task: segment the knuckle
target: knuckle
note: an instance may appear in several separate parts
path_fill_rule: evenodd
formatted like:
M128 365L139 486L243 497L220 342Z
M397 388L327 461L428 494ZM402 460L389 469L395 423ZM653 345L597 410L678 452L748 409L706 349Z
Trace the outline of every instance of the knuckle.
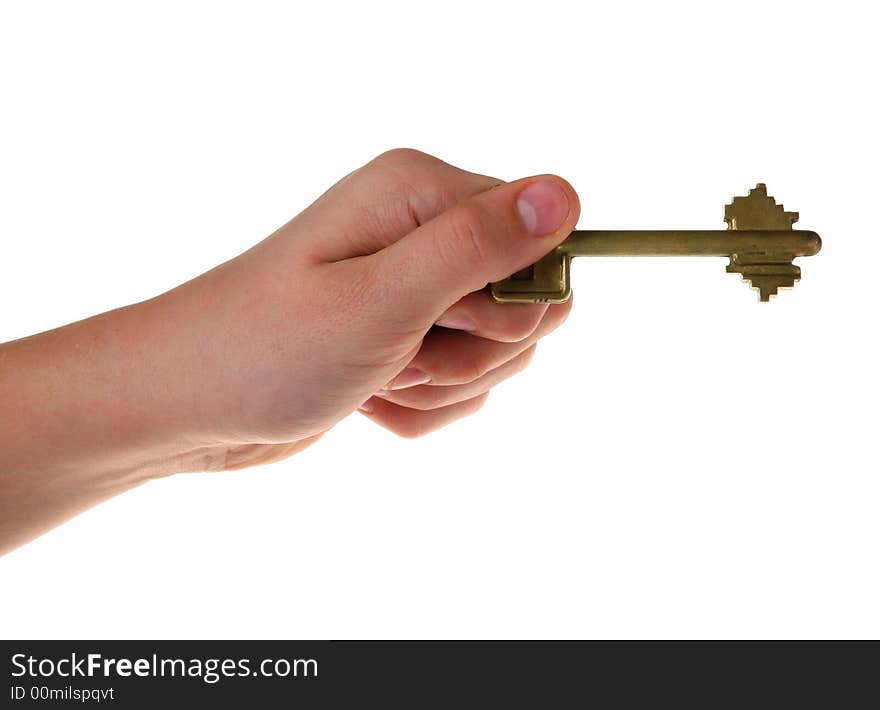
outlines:
M519 318L506 325L503 335L506 342L521 342L532 336L536 329L540 320L536 321L533 317L527 318Z
M439 356L432 360L430 367L433 382L438 385L455 386L469 383L478 379L492 368L493 362L490 361L490 357L483 353L477 352L458 355L447 353L444 357Z
M550 333L562 325L567 319L571 310L571 299L563 304L553 304L545 317L539 326L542 336Z
M534 358L536 348L536 344L531 345L531 346L518 356L517 361L516 372L521 372L527 368Z
M436 240L439 246L445 250L444 259L452 262L449 266L460 267L462 263L478 267L487 262L487 256L484 237L483 218L482 210L476 205L472 203L463 203L449 213L448 232L445 239Z
M426 426L418 416L407 417L407 418L396 424L394 433L402 438L409 439L416 439L425 435L431 431L430 427Z
M472 382L482 377L494 368L495 364L494 359L489 356L484 354L476 355L460 364L457 373L459 381L463 383Z
M477 412L482 409L486 402L489 396L489 392L488 391L470 400L471 408L468 414L472 414Z
M436 160L435 158L415 149L403 147L398 147L386 151L380 154L372 161L373 163L395 167L420 163L429 160Z
M571 294L566 302L560 304L561 318L561 322L565 322L570 314L573 307L574 296L575 295Z

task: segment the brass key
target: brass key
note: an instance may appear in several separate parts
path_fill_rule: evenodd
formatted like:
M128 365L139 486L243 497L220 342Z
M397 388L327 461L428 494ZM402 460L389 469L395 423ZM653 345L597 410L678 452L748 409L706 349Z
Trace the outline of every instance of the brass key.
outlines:
M536 263L504 280L491 284L491 293L496 302L561 303L568 299L570 292L570 261L576 256L729 256L728 273L738 273L760 292L760 301L766 302L782 287L792 287L800 278L800 268L792 264L794 257L815 255L821 249L821 238L813 231L793 230L792 226L798 219L798 212L788 212L769 195L764 184L760 183L745 197L735 197L731 204L726 205L724 218L728 225L728 230L703 231L691 230L652 231L575 231L562 243Z

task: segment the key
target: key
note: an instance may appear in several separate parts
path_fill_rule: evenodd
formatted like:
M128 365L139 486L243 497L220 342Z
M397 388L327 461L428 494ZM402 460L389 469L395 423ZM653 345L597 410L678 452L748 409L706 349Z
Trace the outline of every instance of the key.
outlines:
M724 218L728 226L727 230L701 231L694 230L642 231L593 231L577 230L546 256L531 266L491 285L491 294L496 302L561 303L568 299L570 292L570 262L574 256L725 256L729 258L727 273L737 273L759 292L760 301L767 302L781 288L791 288L800 278L800 268L792 263L795 257L816 255L821 247L821 239L815 232L791 228L799 216L797 212L788 212L769 195L764 184L759 182L745 197L737 196L725 208Z

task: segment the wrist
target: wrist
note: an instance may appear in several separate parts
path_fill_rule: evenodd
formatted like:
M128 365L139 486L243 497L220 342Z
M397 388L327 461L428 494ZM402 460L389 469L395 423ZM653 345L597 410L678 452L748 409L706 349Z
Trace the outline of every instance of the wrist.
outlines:
M117 311L119 345L124 356L129 357L128 372L117 368L119 400L110 410L124 421L122 426L138 444L142 470L150 478L182 472L220 469L223 463L224 437L215 394L220 386L216 370L217 353L212 349L211 326L205 313L199 313L197 304L185 294L176 290Z

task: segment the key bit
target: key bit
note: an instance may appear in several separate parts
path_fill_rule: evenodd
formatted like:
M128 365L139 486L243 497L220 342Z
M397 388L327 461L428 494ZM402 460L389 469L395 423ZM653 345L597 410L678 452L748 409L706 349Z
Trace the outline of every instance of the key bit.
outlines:
M745 196L737 196L725 207L724 218L728 226L727 230L642 230L598 231L576 230L563 242L541 260L504 280L491 284L491 293L496 302L562 303L570 296L570 262L574 256L728 256L729 262L726 269L728 273L738 273L758 291L762 302L767 302L780 288L793 286L800 278L800 268L792 263L795 257L816 255L821 247L821 239L814 231L794 230L792 226L799 218L798 212L788 212L769 195L764 183L759 183Z

